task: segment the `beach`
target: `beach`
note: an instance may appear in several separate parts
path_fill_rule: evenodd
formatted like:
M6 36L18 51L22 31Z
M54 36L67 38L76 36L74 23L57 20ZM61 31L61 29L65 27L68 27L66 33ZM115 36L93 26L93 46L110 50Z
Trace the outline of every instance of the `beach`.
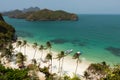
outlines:
M76 61L77 60L73 59L72 58L69 54L69 56L64 57L64 61L62 70L61 74L63 75L67 75L71 77L73 77L75 73L76 65L77 65L76 62ZM14 48L14 53L12 54L18 54L16 53L21 52L26 55L27 59L25 62L25 66L27 66L32 63L32 61L34 54L35 50L32 45L32 44L29 43L26 47L26 53L24 47L21 47L21 51L19 47L16 47L16 43L17 42L13 43L13 45L15 49ZM42 68L47 67L51 65L49 62L44 62L45 60L45 58L48 52L48 50L43 50L43 54L42 59L40 58L42 53L37 48L36 54L34 58L35 60L36 58L37 64L38 66L39 64L41 69ZM77 71L76 73L78 76L82 76L84 75L84 71L87 69L90 64L91 63L85 60L81 58L83 57L80 57L80 61L81 60L79 64L78 65ZM52 51L52 73L54 73L59 74L58 70L59 66L59 62L57 58L56 60L57 54L60 52L56 52L52 50L51 53ZM8 63L10 64L6 63L5 66L6 67L16 68L17 69L18 68L17 63L16 65L14 61L15 61L14 59L13 62ZM42 76L42 79L44 78L44 73ZM39 73L37 74L41 74L43 73ZM40 77L41 79L41 76L39 76ZM51 69L50 70L51 72Z

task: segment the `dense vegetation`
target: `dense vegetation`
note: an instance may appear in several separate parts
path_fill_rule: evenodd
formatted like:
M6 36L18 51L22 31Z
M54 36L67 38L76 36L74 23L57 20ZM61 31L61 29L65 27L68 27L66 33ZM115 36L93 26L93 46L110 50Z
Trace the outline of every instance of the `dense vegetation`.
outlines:
M116 65L113 67L111 67L104 62L100 63L95 63L90 65L86 71L85 70L84 76L86 79L87 80L120 80L120 65Z
M28 70L26 69L21 70L17 69L14 69L6 68L0 64L0 80L31 80L29 76L28 75Z
M0 13L0 47L6 46L5 45L5 43L12 41L14 36L15 30L12 26L6 23Z
M52 21L56 20L60 20L58 21L63 20L78 20L78 18L76 14L69 13L61 10L54 11L46 9L41 10L29 11L25 12L20 10L16 10L7 12L4 12L3 15L8 16L12 18L25 19L31 21L41 21L42 20L43 21L54 20Z

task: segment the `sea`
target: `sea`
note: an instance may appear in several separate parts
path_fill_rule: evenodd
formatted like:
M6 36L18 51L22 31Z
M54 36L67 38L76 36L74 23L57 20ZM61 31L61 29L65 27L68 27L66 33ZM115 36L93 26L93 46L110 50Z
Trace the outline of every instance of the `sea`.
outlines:
M23 19L17 19L11 18L4 16L5 21L10 24L16 29L16 33L19 38L25 40L26 40L30 43L32 43L32 44L36 42L40 45L44 45L45 46L47 41L50 41L52 45L52 49L53 51L57 51L59 53L62 51L73 49L73 52L69 55L72 56L77 52L79 51L81 52L80 59L83 60L84 60L97 63L99 62L103 62L104 61L111 65L113 65L120 64L120 15L102 15L84 14L80 14L78 15L79 19L78 21L27 21Z

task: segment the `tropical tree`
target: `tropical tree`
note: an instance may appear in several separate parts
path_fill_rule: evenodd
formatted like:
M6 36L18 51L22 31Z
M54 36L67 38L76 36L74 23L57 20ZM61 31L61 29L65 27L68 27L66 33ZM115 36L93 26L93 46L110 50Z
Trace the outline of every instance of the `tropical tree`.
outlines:
M64 59L65 55L64 51L61 51L57 56L58 61L59 59L59 65L58 72L60 72L60 74L61 74L63 66ZM62 60L61 65L60 64L60 60Z
M32 62L35 66L37 63L36 59L32 59Z
M46 45L49 50L49 53L51 53L51 50L52 46L50 42L48 42L50 41L46 42Z
M100 80L100 78L105 78L108 73L111 73L109 66L110 65L108 65L104 62L100 63L95 63L91 64L85 72L84 75L87 79L91 79ZM112 70L112 69L111 68L111 70ZM86 75L86 73L87 73L87 74ZM107 79L106 78L106 80L107 80ZM113 78L113 80L114 80L114 79Z
M90 74L86 71L85 70L84 75L85 79L87 80L89 78Z
M71 53L72 53L73 50L72 49L65 52L63 51L62 50L60 54L62 59L61 70L60 72L62 72L64 60L64 56L65 57Z
M26 40L23 40L22 46L24 46L24 55L26 55L26 46L28 45Z
M22 46L22 41L17 41L16 47L19 47L19 52L21 52L21 46L22 48L21 44Z
M73 55L73 59L77 59L76 63L77 63L75 71L75 76L77 71L78 65L80 61L79 57L81 53L79 52L78 52Z
M118 65L116 65L111 69L110 70L106 75L106 76L101 78L101 80L120 80L120 64Z
M61 79L61 74L63 66L64 57L65 55L64 51L61 51L57 56L58 62L59 60L59 65L58 72L60 72L60 77ZM62 62L60 66L60 61L62 58Z
M61 53L57 54L56 60L57 58L59 62L58 69L58 74L60 72L61 62L62 56L64 52L62 50Z
M16 54L17 59L17 63L20 65L17 65L21 68L25 67L24 66L24 61L26 61L26 56L25 56L20 52Z
M30 64L27 66L29 70L33 70L34 72L38 70L39 70L39 66L37 66L37 62L36 59L32 59L32 64Z
M51 63L51 74L52 72L52 56L49 52L46 56L46 58L49 62L50 59Z
M40 45L39 50L41 51L41 55L40 59L42 59L44 47L43 45Z
M8 49L11 51L9 52L13 52L14 48L15 49L11 43L10 43L8 47Z
M31 80L29 75L28 74L28 69L19 70L19 69L6 68L2 65L0 63L0 80Z
M33 58L33 60L36 54L38 44L36 42L35 44L34 42L33 47L35 50Z
M10 60L12 56L12 51L11 53L10 49L4 48L2 52L1 57L5 57L4 56L9 60Z

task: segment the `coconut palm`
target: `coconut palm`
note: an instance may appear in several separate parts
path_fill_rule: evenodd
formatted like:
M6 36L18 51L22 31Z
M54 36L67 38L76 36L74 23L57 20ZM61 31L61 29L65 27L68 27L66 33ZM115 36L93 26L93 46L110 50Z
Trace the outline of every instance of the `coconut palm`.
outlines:
M46 56L46 58L48 61L51 60L51 74L52 72L52 56L49 52Z
M85 79L87 80L89 78L90 74L86 71L85 70L84 75Z
M8 47L8 48L12 53L14 49L15 49L11 43L10 43Z
M24 67L24 61L26 61L26 56L25 56L20 52L16 54L17 59L17 63L19 63L19 67L22 68Z
M47 48L49 49L49 53L51 53L51 49L52 47L50 42L48 42L50 41L46 42Z
M64 55L64 51L60 51L62 52L57 55L58 62L59 60L59 65L58 72L60 72L60 70L61 64L60 66L61 61L60 63L61 59L66 55ZM64 60L63 58L62 62Z
M43 54L44 46L42 45L40 45L39 50L41 51L41 55L40 60L42 58Z
M65 55L64 51L61 51L60 55L62 59L61 67L60 74L60 78L61 76L62 71L63 67L63 64Z
M77 63L75 71L75 76L77 71L78 65L80 61L79 57L81 53L79 52L78 52L73 55L73 59L77 59L76 63Z
M65 57L71 53L72 53L73 50L72 49L70 50L66 51L68 52L61 51L62 62L61 67L61 72L59 73L61 73L63 68L64 58Z
M1 57L5 57L4 56L8 59L10 60L10 59L12 55L12 51L11 53L10 49L4 48L6 49L3 49L1 56Z
M26 46L28 45L26 40L23 40L23 42L22 46L24 46L24 55L26 55Z
M16 47L19 47L19 53L21 50L22 45L21 47L22 44L22 41L17 41Z
M37 63L36 59L32 59L32 64L36 65Z
M36 42L35 44L34 42L33 47L35 50L33 58L33 60L36 54L38 44Z

